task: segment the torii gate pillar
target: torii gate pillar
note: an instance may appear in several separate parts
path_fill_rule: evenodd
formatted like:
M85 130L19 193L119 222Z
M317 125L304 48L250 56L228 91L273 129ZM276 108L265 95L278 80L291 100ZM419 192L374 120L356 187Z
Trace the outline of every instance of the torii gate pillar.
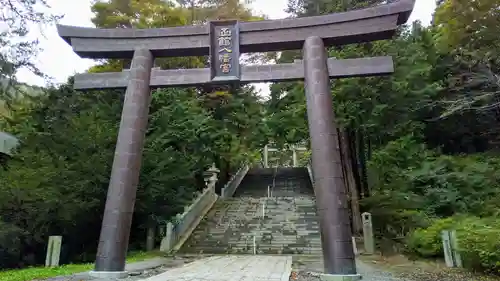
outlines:
M124 271L133 214L142 158L142 153L147 125L151 97L149 83L151 71L153 64L153 57L150 51L146 49L138 49L134 53L130 70L130 77L126 91L112 169L102 224L95 268L90 274L95 277L104 278L126 277L128 273Z
M317 209L320 221L321 237L322 242L325 273L346 276L352 275L352 280L357 279L355 260L352 248L352 241L347 199L343 178L337 131L329 82L326 50L322 39L318 37L310 37L305 40L303 51L305 82L308 121L311 141L313 174L315 181L314 187L317 203Z

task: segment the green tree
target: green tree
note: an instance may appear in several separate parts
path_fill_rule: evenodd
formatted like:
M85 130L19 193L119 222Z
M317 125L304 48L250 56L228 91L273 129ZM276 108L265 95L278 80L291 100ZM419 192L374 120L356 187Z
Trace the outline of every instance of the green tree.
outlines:
M36 57L40 50L37 40L32 40L27 37L31 27L41 27L52 24L61 17L42 11L48 7L46 0L0 0L0 103L0 112L2 107L8 107L13 100L24 93L23 88L18 86L15 77L17 71L24 68L39 76L45 76L39 69L35 62Z
M0 173L0 210L4 222L22 231L20 255L7 261L7 265L12 266L34 264L43 260L44 245L48 234L57 233L66 236L62 261L68 258L85 260L90 257L82 255L95 247L95 242L98 237L104 200L109 179L119 117L122 102L116 102L116 92L97 92L80 95L74 92L71 85L65 85L58 89L50 89L45 96L37 97L26 107L16 109L6 128L22 141L17 154L9 161L7 170ZM8 247L10 241L0 241L0 248ZM62 200L72 204L61 204Z
M500 85L498 78L500 67L500 61L498 57L500 46L496 38L498 33L499 23L498 1L479 0L471 2L461 1L439 1L434 18L434 27L436 31L436 45L442 54L449 54L446 72L448 76L444 81L444 89L442 93L440 106L442 110L440 116L443 123L449 124L460 120L468 126L457 129L461 132L473 132L471 137L459 141L463 147L462 151L484 151L497 143L500 131L496 124L500 114L498 108ZM456 136L453 141L457 143Z
M473 53L474 57L486 62L490 62L499 65L499 56L500 44L496 35L500 28L500 17L499 4L497 0L479 0L473 1L453 0L455 1L448 0L440 2L434 16L434 24L437 28L438 32L436 37L438 46L445 52L451 51L456 52Z
M143 163L136 207L136 215L144 226L154 227L159 224L163 224L176 214L183 211L183 207L191 203L196 191L201 191L204 185L203 179L197 181L196 174L200 171L204 171L211 163L214 139L216 131L213 120L209 114L201 105L196 96L196 92L176 89L156 90L153 95L149 128L147 134L146 145L144 151Z

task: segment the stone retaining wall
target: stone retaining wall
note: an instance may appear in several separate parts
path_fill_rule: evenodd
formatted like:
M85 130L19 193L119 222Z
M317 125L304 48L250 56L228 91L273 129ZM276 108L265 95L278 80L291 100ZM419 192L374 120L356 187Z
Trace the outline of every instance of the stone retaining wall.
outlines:
M199 224L220 197L216 194L215 189L216 180L209 181L208 185L192 204L186 207L184 213L176 215L174 222L170 222L167 224L166 235L161 242L160 250L166 252L177 251L189 237L193 231ZM232 195L248 171L248 166L245 165L231 178L226 187L222 189L224 196L232 196Z
M166 235L162 240L160 248L161 251L166 252L174 251L182 246L186 239L190 236L192 232L198 225L201 220L211 208L218 198L218 196L215 192L215 182L213 182L204 190L190 206L186 208L184 213L176 215L174 222L170 222L167 224Z

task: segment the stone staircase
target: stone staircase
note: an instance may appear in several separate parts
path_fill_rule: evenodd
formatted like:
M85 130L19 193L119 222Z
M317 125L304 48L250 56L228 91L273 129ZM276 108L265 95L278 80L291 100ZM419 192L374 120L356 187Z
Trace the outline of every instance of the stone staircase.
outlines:
M185 243L179 252L188 254L222 254L226 253L235 254L305 254L321 254L321 243L318 220L316 212L315 198L306 168L283 168L278 170L272 169L251 169L232 198L218 201ZM267 198L268 186L273 185L273 178L275 183L272 192L272 197Z

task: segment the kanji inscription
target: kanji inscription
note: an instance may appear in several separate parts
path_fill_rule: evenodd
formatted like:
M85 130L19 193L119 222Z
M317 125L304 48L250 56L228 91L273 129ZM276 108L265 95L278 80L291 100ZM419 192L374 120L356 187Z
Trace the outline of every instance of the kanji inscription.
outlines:
M239 30L237 21L215 21L210 23L211 51L211 71L212 81L226 82L233 81L240 81L239 48Z

